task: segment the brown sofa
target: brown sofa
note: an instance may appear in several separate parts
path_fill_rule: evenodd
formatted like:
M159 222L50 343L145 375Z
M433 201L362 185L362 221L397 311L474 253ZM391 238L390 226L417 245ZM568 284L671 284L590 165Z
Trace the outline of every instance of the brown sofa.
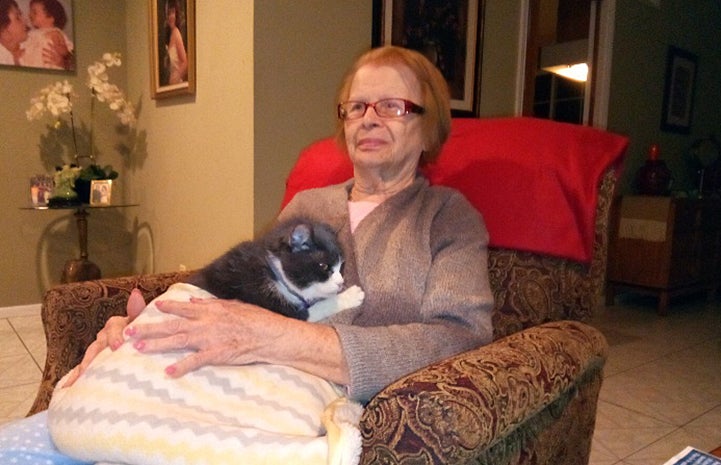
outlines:
M609 168L599 182L592 260L589 264L552 256L492 246L489 255L489 273L496 301L494 315L495 341L423 369L394 382L375 396L366 407L361 422L363 449L361 464L411 464L444 463L581 465L588 462L603 368L607 353L607 344L602 334L586 323L601 300L605 272L609 213L616 177ZM79 362L85 349L110 315L124 315L127 298L132 288L139 287L147 300L159 295L172 283L183 278L183 273L164 274L107 279L62 285L48 290L43 301L42 316L48 343L47 358L42 383L30 414L47 408L54 384L72 367Z

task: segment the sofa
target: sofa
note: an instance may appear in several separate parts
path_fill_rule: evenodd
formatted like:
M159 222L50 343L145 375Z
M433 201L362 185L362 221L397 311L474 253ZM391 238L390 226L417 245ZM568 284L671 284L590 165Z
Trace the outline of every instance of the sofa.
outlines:
M360 424L363 441L361 464L528 464L577 465L588 463L598 398L608 346L603 334L588 324L595 308L600 305L605 276L609 211L627 140L620 136L591 128L521 117L482 120L454 119L451 135L437 163L423 169L431 182L458 187L483 214L491 236L488 267L495 300L493 315L495 341L411 373L387 386L367 403ZM127 299L132 288L139 288L148 301L163 292L169 285L189 275L183 272L112 278L66 284L47 290L41 310L47 341L47 356L42 382L30 414L46 408L56 382L81 359L85 349L110 316L124 314ZM350 164L329 138L305 148L288 178L285 202L301 189L343 181L352 174Z

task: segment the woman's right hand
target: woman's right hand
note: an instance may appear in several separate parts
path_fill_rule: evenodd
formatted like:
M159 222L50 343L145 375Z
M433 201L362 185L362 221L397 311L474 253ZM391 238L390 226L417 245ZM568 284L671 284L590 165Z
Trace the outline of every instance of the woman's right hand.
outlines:
M137 289L133 289L129 297L127 308L127 316L114 316L108 319L103 329L98 333L94 342L87 348L81 363L72 369L65 382L63 388L71 386L85 371L95 357L105 348L110 347L112 351L117 349L124 343L123 331L142 311L145 308L146 304L141 292Z

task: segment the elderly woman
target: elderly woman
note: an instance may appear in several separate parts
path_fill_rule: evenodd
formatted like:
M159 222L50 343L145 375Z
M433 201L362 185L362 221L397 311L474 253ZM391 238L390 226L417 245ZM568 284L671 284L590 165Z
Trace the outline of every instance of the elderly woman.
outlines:
M348 183L299 193L281 213L280 219L301 214L329 223L336 229L346 257L344 274L347 285L359 285L367 292L363 306L337 314L321 324L290 319L261 308L236 301L210 300L158 303L162 311L183 317L169 323L133 325L132 320L145 303L136 291L128 306L129 317L111 319L88 351L79 373L104 346L117 347L123 343L122 332L130 335L137 350L149 353L184 348L195 349L192 354L165 369L167 374L176 378L205 365L234 365L260 362L292 366L345 386L350 397L363 402L397 378L447 356L489 342L492 337L491 315L492 297L485 267L488 235L479 214L458 191L430 185L417 171L420 164L434 161L450 131L449 94L441 73L419 53L396 47L384 47L369 51L359 58L343 81L338 100L338 139L344 143L354 167L354 177Z

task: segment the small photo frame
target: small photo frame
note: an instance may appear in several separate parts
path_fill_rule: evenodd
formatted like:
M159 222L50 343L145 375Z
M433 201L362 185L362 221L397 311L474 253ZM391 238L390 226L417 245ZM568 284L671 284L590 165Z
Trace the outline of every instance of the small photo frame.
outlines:
M661 129L665 131L686 134L690 134L697 67L697 56L689 52L673 46L668 46L664 94L662 110Z
M90 201L90 205L97 206L107 206L111 205L112 187L112 180L91 180Z
M39 174L30 178L30 191L32 204L36 207L43 207L47 205L52 193L54 186L54 179L52 175Z
M149 13L151 89L151 98L159 99L182 95L194 95L196 87L195 65L196 61L195 40L195 0L149 0L150 14Z

